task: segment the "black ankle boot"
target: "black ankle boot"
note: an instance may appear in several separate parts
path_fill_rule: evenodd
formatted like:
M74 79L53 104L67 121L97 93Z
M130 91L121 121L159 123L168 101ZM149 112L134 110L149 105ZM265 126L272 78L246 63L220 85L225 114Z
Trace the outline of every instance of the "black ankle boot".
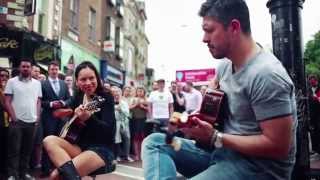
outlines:
M71 160L67 162L58 168L59 173L63 180L81 180L81 178L74 165L72 161Z

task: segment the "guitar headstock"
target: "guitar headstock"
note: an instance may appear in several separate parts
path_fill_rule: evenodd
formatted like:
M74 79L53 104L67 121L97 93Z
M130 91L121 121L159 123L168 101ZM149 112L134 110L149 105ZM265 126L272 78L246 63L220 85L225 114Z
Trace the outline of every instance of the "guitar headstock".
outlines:
M105 100L106 99L100 96L95 96L91 99L93 100L89 102L84 105L85 109L92 112L92 113L100 111L100 108L103 103Z

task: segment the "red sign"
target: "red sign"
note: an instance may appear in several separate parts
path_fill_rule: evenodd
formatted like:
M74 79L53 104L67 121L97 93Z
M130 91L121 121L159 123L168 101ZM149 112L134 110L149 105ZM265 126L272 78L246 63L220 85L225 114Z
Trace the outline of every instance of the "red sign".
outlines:
M211 69L206 69L190 70L186 70L176 71L176 81L179 82L184 82L188 81L195 82L206 82L213 78L214 78L215 74L215 69L213 68Z

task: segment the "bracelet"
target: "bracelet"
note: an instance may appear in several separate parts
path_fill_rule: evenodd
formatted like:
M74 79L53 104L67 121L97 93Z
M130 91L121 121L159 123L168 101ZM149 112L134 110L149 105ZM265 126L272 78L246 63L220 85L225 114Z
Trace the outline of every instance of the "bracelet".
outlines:
M210 144L210 148L214 148L216 146L214 145L217 138L217 134L220 132L218 130L214 130L213 135L212 133Z

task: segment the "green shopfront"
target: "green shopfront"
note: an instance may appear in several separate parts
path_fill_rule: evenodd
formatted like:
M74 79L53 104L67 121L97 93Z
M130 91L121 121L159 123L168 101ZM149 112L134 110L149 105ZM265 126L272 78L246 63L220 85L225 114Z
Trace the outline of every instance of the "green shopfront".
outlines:
M97 69L100 74L100 61L98 56L81 47L75 43L71 41L64 38L62 38L61 43L61 69L63 73L68 74L72 74L74 69L77 64L79 64L84 61L89 61L93 63Z

